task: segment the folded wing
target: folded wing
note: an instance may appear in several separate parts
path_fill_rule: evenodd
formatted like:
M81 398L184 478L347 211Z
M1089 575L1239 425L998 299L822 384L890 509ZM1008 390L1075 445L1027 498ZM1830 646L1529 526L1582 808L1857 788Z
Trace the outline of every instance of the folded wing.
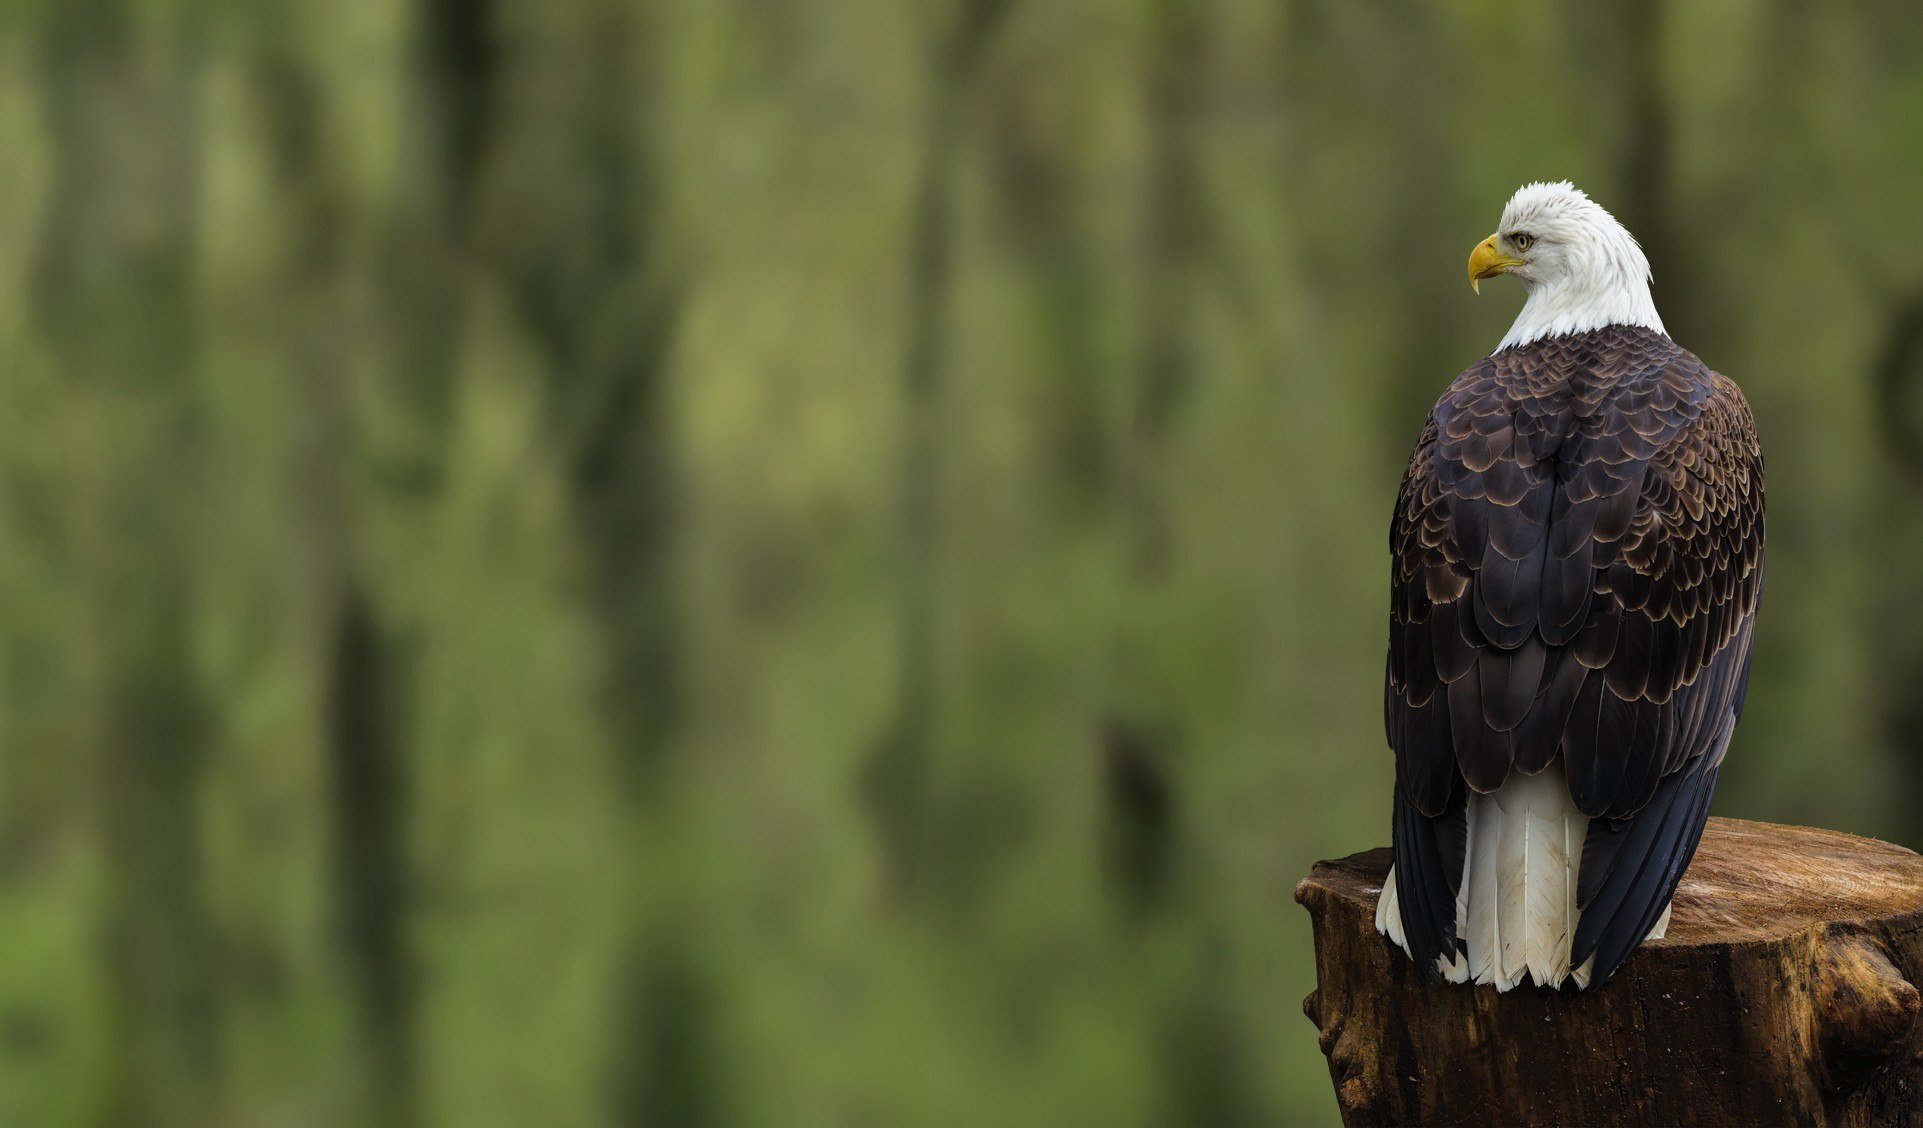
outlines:
M1748 409L1735 385L1658 336L1552 360L1604 375L1559 396L1532 393L1531 381L1493 357L1454 382L1426 424L1400 491L1391 536L1393 587L1385 721L1397 762L1394 832L1400 912L1411 952L1426 971L1460 951L1455 918L1465 844L1467 795L1495 791L1513 771L1537 773L1561 756L1576 807L1594 820L1582 849L1572 964L1593 958L1591 980L1605 980L1656 923L1694 849L1747 681L1749 645L1763 574L1763 470Z

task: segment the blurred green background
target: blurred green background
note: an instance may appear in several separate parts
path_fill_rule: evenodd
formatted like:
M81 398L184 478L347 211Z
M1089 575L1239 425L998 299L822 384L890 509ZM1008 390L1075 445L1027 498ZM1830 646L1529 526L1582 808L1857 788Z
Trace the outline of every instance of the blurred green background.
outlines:
M1313 983L1308 923L1290 891L1314 860L1386 843L1392 766L1380 729L1388 519L1395 485L1429 402L1500 336L1521 302L1511 284L1470 296L1462 263L1524 179L1573 177L1643 238L1673 335L1747 388L1769 457L1771 569L1754 688L1714 809L1923 843L1923 608L1914 597L1923 538L1923 9L1902 4L1431 4L1321 0L281 0L10 0L0 34L0 1125L1061 1125L1333 1123L1331 1085L1299 1001Z

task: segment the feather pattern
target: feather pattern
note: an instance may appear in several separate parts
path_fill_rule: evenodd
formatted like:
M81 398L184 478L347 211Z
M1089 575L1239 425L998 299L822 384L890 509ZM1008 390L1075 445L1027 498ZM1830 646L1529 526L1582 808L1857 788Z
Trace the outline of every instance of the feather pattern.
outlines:
M1601 984L1664 919L1669 899L1694 848L1742 700L1764 567L1763 466L1749 410L1738 387L1652 328L1617 325L1501 349L1457 377L1429 415L1403 480L1390 533L1393 570L1385 723L1397 760L1395 871L1379 905L1378 925L1433 975L1457 981Z

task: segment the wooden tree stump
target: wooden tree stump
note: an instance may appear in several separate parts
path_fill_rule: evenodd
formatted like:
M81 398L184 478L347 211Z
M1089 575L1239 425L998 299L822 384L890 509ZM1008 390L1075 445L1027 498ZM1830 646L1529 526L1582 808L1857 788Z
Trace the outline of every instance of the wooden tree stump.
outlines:
M1391 860L1386 847L1319 864L1295 892L1313 918L1318 980L1303 1009L1319 1029L1345 1124L1541 1124L1860 1125L1923 1124L1923 1043L1917 1020L1923 971L1923 857L1892 844L1821 830L1713 817L1676 896L1667 938L1646 942L1608 984L1593 992L1432 984L1373 925L1376 901Z

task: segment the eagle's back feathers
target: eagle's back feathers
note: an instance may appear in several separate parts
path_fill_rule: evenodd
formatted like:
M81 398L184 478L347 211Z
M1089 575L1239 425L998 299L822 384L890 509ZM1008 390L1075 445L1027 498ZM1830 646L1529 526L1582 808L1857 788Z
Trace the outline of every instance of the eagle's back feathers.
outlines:
M1659 920L1700 836L1718 767L1743 700L1752 627L1763 579L1763 466L1749 410L1738 387L1652 328L1613 326L1499 350L1459 376L1434 406L1403 480L1390 537L1394 572L1385 720L1399 770L1395 800L1396 908L1402 941L1423 968L1438 975L1462 953L1475 979L1513 986L1524 970L1555 983L1594 955L1594 982L1605 981ZM1476 882L1478 860L1491 853L1518 903ZM1568 814L1586 833L1574 835L1542 805L1553 792L1567 794ZM1570 891L1540 875L1559 858L1576 869ZM1575 924L1558 898L1573 892Z

